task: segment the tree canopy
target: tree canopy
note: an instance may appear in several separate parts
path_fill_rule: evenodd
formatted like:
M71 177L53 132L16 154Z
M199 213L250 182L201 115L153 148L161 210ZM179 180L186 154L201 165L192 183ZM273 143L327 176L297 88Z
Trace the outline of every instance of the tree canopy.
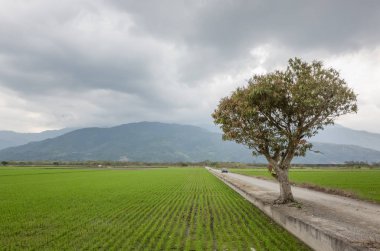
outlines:
M262 75L255 75L248 81L248 85L237 89L229 96L222 99L212 115L215 123L219 124L224 133L223 138L227 140L233 140L239 143L246 145L256 154L264 155L273 168L271 172L275 175L281 170L287 170L294 156L303 156L312 146L307 140L327 125L332 124L337 117L349 113L357 112L356 95L353 90L348 87L344 79L340 78L339 72L331 68L325 68L321 61L305 62L298 58L290 59L286 70L274 72Z

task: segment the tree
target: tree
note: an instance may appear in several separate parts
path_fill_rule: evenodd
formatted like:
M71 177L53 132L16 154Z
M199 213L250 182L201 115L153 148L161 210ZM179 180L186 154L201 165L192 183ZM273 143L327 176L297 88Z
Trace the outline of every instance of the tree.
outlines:
M223 98L212 115L215 124L219 124L223 132L223 140L232 140L245 145L252 149L254 155L264 155L268 162L268 170L278 181L280 185L280 196L275 203L286 203L294 201L288 177L288 171L295 156L304 156L307 150L311 150L312 146L307 140L327 125L334 124L335 119L344 114L357 112L356 95L347 85L336 70L323 67L322 62L318 61L307 63L298 58L289 59L287 69L283 71L277 71L262 75L254 75L248 82L248 86L236 89L229 97Z
M1 161L1 164L4 166L8 165L8 162L6 161Z

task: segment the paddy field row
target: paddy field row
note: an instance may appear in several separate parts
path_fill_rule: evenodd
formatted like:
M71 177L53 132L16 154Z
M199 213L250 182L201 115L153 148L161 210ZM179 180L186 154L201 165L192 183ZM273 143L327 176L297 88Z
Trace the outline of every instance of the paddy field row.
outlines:
M0 243L3 250L17 250L21 249L34 250L91 250L96 249L111 250L253 250L310 250L304 244L273 222L260 211L203 168L166 168L150 170L78 170L1 168L0 173Z

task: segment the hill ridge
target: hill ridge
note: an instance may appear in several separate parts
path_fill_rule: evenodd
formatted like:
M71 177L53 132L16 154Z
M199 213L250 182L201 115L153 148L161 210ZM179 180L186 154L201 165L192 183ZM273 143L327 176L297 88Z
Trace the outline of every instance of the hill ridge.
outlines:
M145 121L120 125L106 128L94 127L78 129L56 137L9 148L0 151L0 160L16 160L20 161L39 160L81 161L92 160L99 160L157 162L195 162L208 160L213 161L254 162L266 162L263 157L253 157L250 150L244 146L228 141L223 141L221 134L209 131L203 128L191 125L183 125L174 123L150 122ZM315 150L321 150L321 154L310 152L303 158L296 158L293 163L343 163L347 161L357 161L380 162L380 151L352 145L342 145L314 142Z

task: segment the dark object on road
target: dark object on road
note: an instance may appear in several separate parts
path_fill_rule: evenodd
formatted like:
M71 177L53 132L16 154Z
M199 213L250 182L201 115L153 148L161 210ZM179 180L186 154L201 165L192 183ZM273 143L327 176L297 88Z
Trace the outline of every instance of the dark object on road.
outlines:
M228 173L228 170L225 168L224 168L220 171L223 173Z

